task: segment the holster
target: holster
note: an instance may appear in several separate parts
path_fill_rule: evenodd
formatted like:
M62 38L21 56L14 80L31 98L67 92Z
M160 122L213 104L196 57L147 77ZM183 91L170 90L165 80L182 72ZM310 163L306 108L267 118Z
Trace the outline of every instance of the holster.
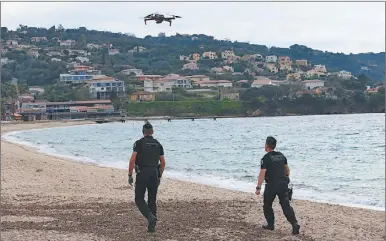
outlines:
M140 169L138 165L135 165L135 170L136 174L139 174L140 173Z

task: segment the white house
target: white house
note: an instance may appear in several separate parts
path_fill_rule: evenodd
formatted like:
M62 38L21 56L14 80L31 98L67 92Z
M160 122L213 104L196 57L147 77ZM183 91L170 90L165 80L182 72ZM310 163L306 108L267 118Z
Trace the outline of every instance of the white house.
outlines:
M198 63L192 62L190 63L184 64L182 69L185 70L187 69L192 70L198 70L199 68L197 64Z
M202 55L203 58L216 59L218 58L216 52L211 52L212 51L208 52L204 52Z
M316 80L308 80L302 81L303 84L305 88L309 90L319 87L324 87L324 81L315 79Z
M89 58L85 57L77 56L79 57L74 58L77 60L81 62L82 63L88 63L89 62Z
M264 65L266 69L273 73L277 73L279 71L277 67L276 68L275 64L271 63L267 63Z
M208 81L197 81L196 84L201 87L232 87L233 85L231 81L225 80L212 80Z
M232 51L234 50L227 50L221 53L222 60L223 59L228 59L228 57L235 56L234 52Z
M234 71L233 67L229 66L224 66L222 67L224 71L234 72Z
M121 71L122 73L127 75L134 74L135 76L142 75L143 75L143 71L140 69L126 69Z
M124 96L125 92L125 88L124 81L118 80L114 78L105 76L104 77L98 78L93 78L93 80L88 82L89 86L89 97L93 99L109 99L114 92L118 96Z
M109 49L108 52L109 55L116 55L120 53L118 49Z
M251 87L255 88L259 88L265 85L273 85L272 80L266 77L262 76L257 76L256 78L251 85Z
M188 61L189 60L189 56L180 55L180 60L183 61Z
M276 63L278 58L277 57L276 55L269 55L268 57L267 55L265 59L267 63Z
M313 68L314 70L319 72L326 73L327 71L327 70L325 66L326 65L315 65Z
M77 43L76 42L75 40L67 40L63 41L59 41L60 46L72 47L73 46Z
M190 76L186 76L186 78L187 78L194 82L201 81L208 81L211 79L208 76L204 75L194 75Z
M141 46L137 46L132 49L127 52L143 52L147 49L146 48Z
M340 78L345 79L349 79L354 75L350 74L352 73L344 70L339 72L338 71L337 76Z
M151 92L170 92L172 91L173 83L172 81L166 80L157 80L145 79L144 82L144 91Z
M96 44L90 43L86 45L86 48L89 49L101 49L102 47L103 46Z

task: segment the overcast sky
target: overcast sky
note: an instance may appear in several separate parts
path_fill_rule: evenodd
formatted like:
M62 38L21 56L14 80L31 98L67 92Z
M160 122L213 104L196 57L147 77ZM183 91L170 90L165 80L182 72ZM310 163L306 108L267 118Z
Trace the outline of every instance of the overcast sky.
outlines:
M181 2L167 3L103 3L99 2L87 3L31 3L1 2L1 25L15 30L19 24L40 27L49 27L61 24L66 28L72 28L85 27L89 29L104 30L123 33L128 32L133 33L138 37L143 37L147 35L156 35L160 32L165 32L168 36L176 33L185 34L201 33L213 36L218 39L228 38L233 41L240 41L279 47L288 47L293 44L301 44L316 49L345 53L374 52L385 51L385 3L346 2L342 3L302 3L298 2L278 3L257 3L185 3ZM179 15L184 18L175 20L170 28L167 22L158 25L150 21L146 27L141 17L154 12Z

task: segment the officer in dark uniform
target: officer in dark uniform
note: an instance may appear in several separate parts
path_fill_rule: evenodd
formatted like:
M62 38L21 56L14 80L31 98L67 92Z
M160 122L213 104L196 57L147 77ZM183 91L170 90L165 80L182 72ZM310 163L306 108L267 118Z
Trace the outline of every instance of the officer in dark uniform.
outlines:
M152 126L148 121L144 125L142 130L144 137L136 141L133 148L133 152L130 160L128 177L128 181L131 186L133 183L133 179L132 175L134 167L136 171L135 196L135 202L140 211L148 220L148 232L155 232L155 228L157 219L157 213L156 200L158 188L165 166L164 150L161 144L152 136L154 132ZM146 188L148 192L148 204L144 199Z
M264 194L263 208L265 217L267 221L267 225L262 225L263 229L274 230L274 213L272 207L273 202L276 196L278 196L283 212L287 219L292 224L292 234L299 234L300 227L298 223L293 209L290 204L289 192L290 190L288 187L290 170L289 169L286 157L280 152L274 151L277 142L275 138L270 136L266 138L265 151L267 152L261 160L261 166L256 189L256 195L259 195L263 181L265 180L266 184Z

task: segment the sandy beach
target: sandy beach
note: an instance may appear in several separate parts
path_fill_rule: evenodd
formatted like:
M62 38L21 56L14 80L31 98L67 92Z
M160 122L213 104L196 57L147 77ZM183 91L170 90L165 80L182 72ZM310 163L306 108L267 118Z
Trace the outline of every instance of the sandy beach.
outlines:
M260 227L265 221L262 209L262 196L258 197L254 194L227 190L204 185L172 180L164 178L161 183L158 199L159 220L156 234L148 234L146 222L135 206L133 189L127 184L127 170L101 167L86 163L81 163L40 153L36 149L7 142L2 139L1 144L1 233L1 240L23 241L50 240L70 241L75 240L112 240L116 241L125 240L278 240L369 240L374 241L385 240L385 212L298 200L294 200L293 204L301 229L301 234L296 236L291 235L291 227L284 217L277 199L275 200L274 209L276 217L276 231L265 231ZM1 126L1 133L23 130L85 124L89 122L54 122L27 124L5 124Z

